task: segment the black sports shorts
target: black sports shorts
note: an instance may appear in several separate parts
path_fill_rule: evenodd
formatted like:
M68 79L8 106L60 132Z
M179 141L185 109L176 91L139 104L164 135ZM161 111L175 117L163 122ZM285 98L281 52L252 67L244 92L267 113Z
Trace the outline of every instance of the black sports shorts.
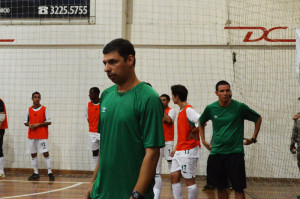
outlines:
M246 187L246 176L245 167L244 154L240 153L236 153L232 154L223 154L209 155L207 165L207 184L212 185L220 189L222 189L227 188L228 184L228 180L230 181L233 189L237 191L243 191Z

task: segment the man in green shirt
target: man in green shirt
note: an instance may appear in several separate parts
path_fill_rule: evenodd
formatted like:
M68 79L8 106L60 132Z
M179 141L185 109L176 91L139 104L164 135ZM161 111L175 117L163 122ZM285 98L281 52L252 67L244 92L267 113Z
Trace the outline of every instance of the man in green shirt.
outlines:
M219 100L207 106L199 119L199 130L203 145L209 150L211 151L207 163L207 183L218 188L218 199L228 199L228 194L226 188L228 177L236 194L235 195L235 199L245 199L244 189L246 188L246 181L245 166L243 145L247 145L255 143L260 129L262 119L260 115L251 109L246 105L230 98L231 92L229 83L225 81L219 81L216 85L216 95L218 96ZM204 129L205 124L208 120L212 120L213 130L213 144L211 145L205 140ZM244 138L244 120L249 120L255 123L254 133L252 138Z
M115 39L106 45L103 50L104 57L103 62L105 66L104 70L109 78L116 84L102 92L101 99L100 115L98 131L101 135L100 146L100 155L98 164L95 169L89 189L87 193L87 198L98 199L152 199L154 195L153 190L155 172L160 153L160 148L164 146L164 137L162 123L164 111L159 97L152 87L143 82L139 81L135 73L135 51L133 46L128 40L120 39Z

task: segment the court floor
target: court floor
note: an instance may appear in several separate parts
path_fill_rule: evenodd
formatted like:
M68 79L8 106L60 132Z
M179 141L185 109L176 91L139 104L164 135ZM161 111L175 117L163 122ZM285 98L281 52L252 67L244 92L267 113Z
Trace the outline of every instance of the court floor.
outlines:
M0 199L15 198L23 198L30 199L28 198L41 199L69 199L84 198L91 176L90 175L56 176L56 180L53 182L49 182L47 176L41 176L40 180L35 182L27 181L27 175L15 174L10 174L4 179L0 180ZM300 182L284 182L250 181L246 190L246 199L297 199L297 195L300 195ZM216 198L216 190L209 190L203 191L202 188L206 183L204 177L197 177L197 183L199 192L198 195L198 199L212 199ZM168 176L163 176L163 187L160 199L173 199L170 182ZM234 191L229 191L230 199L234 198ZM184 185L184 199L187 199L187 191Z

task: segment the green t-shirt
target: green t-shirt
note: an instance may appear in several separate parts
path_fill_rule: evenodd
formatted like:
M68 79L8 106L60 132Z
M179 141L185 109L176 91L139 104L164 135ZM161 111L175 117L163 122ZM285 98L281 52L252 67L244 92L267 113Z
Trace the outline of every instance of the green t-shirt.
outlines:
M98 127L98 131L101 135L100 148L100 162L98 174L93 186L91 197L93 199L129 199L138 179L140 170L145 154L145 148L154 147L163 147L165 143L162 124L162 120L164 112L162 104L158 95L152 87L144 83L140 83L127 92L121 93L117 92L117 86L115 85L102 92L101 99L100 118ZM146 199L153 199L153 193L154 177L147 191L144 195Z
M230 104L226 107L221 107L219 104L219 100L207 106L199 119L201 126L203 126L208 120L212 120L213 130L213 136L212 138L213 142L212 147L210 155L221 154L244 153L243 145L244 133L244 120L248 120L252 121L256 123L260 115L246 105L235 100L232 100Z

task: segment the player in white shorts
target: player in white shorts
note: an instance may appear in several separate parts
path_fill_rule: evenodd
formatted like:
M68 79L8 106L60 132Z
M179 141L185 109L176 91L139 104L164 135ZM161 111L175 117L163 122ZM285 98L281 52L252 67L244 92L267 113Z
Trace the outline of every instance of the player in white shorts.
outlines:
M201 115L195 111L192 106L187 103L188 90L184 86L180 85L174 85L171 87L172 93L172 101L180 107L180 111L178 115L177 122L177 129L178 135L176 148L172 151L171 156L173 156L171 170L171 179L173 195L175 199L182 199L182 186L180 182L181 175L185 180L188 191L188 199L196 199L198 194L197 187L195 181L195 172L199 155L199 148L200 144L198 128L198 119Z
M155 184L153 190L155 195L154 199L159 199L162 186L161 171L162 161L162 157L164 157L167 161L169 170L171 169L172 159L170 155L173 149L174 141L174 122L176 115L176 114L175 110L169 107L168 105L170 101L170 97L166 94L164 94L160 96L160 98L164 108L163 126L165 142L165 147L160 149L160 156L156 170L155 180Z
M48 169L48 176L50 181L56 180L52 173L51 164L51 160L49 155L48 142L48 126L51 125L51 119L49 114L48 109L40 104L41 96L39 92L34 92L32 95L33 106L29 108L26 112L24 120L24 125L29 127L28 132L28 142L27 153L30 153L32 158L32 165L35 172L30 176L29 176L28 180L37 180L40 178L38 170L38 165L37 152L42 153L45 158L45 162Z
M92 151L93 157L93 170L94 170L97 164L99 154L100 140L100 135L98 132L98 126L100 111L100 99L99 97L100 93L100 89L97 87L92 87L89 91L89 96L91 101L87 104L85 116L89 124L89 147Z

